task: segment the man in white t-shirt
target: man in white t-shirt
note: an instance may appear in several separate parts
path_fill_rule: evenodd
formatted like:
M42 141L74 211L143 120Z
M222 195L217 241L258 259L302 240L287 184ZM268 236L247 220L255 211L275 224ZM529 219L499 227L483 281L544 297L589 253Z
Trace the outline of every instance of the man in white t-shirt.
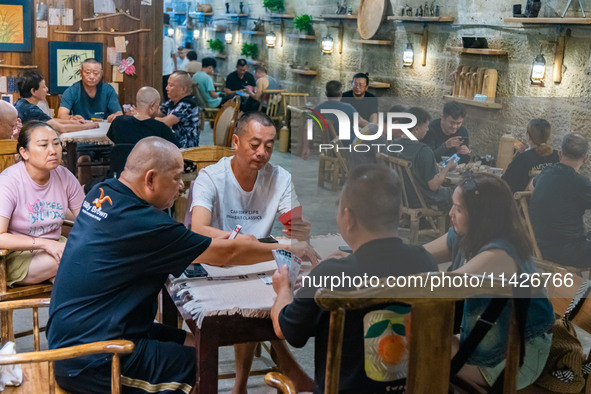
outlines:
M230 158L223 158L219 162L200 171L193 188L192 215L192 231L215 238L227 238L238 223L243 227L238 237L263 238L270 234L277 213L282 214L299 205L289 172L282 168L268 163L272 153L276 134L275 124L268 116L260 112L246 113L238 122L232 140L236 154ZM295 383L299 391L313 391L313 382L293 358L284 341L272 341L280 366ZM233 393L246 393L246 385L255 349L256 343L235 345L236 361L236 377ZM291 227L282 231L288 235L299 240L308 240L310 231L310 223L302 219L291 221Z
M163 61L162 66L163 82L162 89L163 93L164 101L168 100L166 89L170 75L177 69L177 53L175 49L175 44L174 40L170 37L164 35L163 41L163 45L162 49L163 53Z

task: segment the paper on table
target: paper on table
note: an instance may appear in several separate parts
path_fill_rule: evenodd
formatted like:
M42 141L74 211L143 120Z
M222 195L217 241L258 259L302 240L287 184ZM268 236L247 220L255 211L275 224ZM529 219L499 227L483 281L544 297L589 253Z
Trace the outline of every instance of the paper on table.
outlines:
M209 277L223 277L244 275L261 273L262 272L272 272L276 270L277 266L274 260L268 261L251 265L242 265L238 266L222 267L214 266L206 264L202 264L202 266L208 273Z

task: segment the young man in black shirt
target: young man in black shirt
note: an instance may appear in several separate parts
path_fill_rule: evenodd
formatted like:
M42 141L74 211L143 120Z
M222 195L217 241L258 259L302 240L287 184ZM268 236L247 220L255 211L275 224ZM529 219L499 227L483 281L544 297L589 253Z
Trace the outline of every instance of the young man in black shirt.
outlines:
M236 70L227 75L225 87L223 102L227 101L233 97L237 94L245 93L246 86L256 86L256 82L254 76L247 71L247 63L245 59L238 59L236 66Z
M369 84L369 78L367 73L358 73L354 75L352 82L352 90L347 91L342 94L342 102L351 104L359 113L361 117L371 123L377 124L378 120L378 101L376 96L368 92Z
M157 307L157 297L169 275L179 276L190 263L206 261L210 264L223 265L251 264L272 259L271 251L279 244L266 244L245 240L212 239L192 232L162 211L172 206L183 186L183 159L180 151L175 145L158 137L148 137L139 142L130 154L124 171L118 179L112 178L98 185L88 194L68 240L53 287L47 329L49 348L54 349L113 339L128 339L135 343L134 352L121 358L121 381L125 392L190 392L196 377L196 356L193 334L154 323ZM60 386L67 391L91 393L110 393L110 372L109 358L104 355L93 355L55 362L55 376Z
M429 125L429 129L426 135L421 141L432 149L438 162L442 161L442 156L452 156L455 152L461 157L460 163L467 163L470 159L470 150L468 147L468 133L465 127L461 126L466 115L466 109L462 104L455 102L449 102L444 105L442 118L433 120Z
M585 177L579 173L582 165L588 160L589 143L584 137L578 134L568 134L563 139L559 154L560 162L547 167L534 179L533 184L535 188L531 198L529 210L533 229L535 234L536 240L544 259L567 266L586 267L591 266L591 242L588 238L583 219L586 210L591 209L591 182Z
M310 272L310 278L303 278L303 287L299 290L294 299L286 267L273 274L273 286L277 294L271 313L275 333L280 338L284 338L293 346L302 348L310 337L315 336L315 393L323 393L324 386L330 313L318 307L313 298L317 288L309 284L318 283L322 278L334 276L364 277L364 275L381 277L405 275L438 270L432 257L423 247L405 245L398 236L397 230L401 206L401 184L395 172L385 167L376 165L361 165L353 171L343 188L337 214L337 226L345 241L353 250L352 254L340 260L330 259L322 262ZM340 381L340 392L355 393L390 393L402 385L399 379L405 376L405 369L402 365L396 379L371 379L368 375L374 376L367 364L375 365L373 361L367 362L368 352L374 350L382 355L379 350L366 348L364 336L364 316L384 307L346 312L342 351ZM406 343L404 336L384 332L384 338L390 336L399 343ZM408 319L408 311L401 311L409 306L397 305L401 312L400 320ZM355 290L349 287L338 290Z

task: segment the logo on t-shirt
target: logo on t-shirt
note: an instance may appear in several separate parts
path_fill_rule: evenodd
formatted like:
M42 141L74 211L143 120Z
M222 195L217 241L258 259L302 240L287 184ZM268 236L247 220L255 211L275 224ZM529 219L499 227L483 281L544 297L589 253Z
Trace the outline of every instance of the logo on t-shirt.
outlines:
M84 201L83 208L82 212L96 220L100 221L107 218L108 214L102 211L102 205L107 201L111 206L113 205L112 201L110 197L105 195L103 188L99 188L100 192L100 196L92 201L92 204L87 201Z

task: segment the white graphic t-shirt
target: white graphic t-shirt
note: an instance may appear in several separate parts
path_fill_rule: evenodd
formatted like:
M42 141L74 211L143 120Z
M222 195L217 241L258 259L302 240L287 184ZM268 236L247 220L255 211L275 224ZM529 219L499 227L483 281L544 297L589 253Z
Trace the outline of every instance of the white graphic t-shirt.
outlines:
M196 206L201 206L207 209L212 213L211 226L226 231L232 231L237 223L242 226L241 233L253 235L258 238L263 238L270 234L276 214L282 214L299 205L290 173L278 166L274 166L268 163L259 171L253 190L249 192L244 191L236 179L231 168L231 157L224 157L219 162L200 171L192 190L193 196L191 210Z

